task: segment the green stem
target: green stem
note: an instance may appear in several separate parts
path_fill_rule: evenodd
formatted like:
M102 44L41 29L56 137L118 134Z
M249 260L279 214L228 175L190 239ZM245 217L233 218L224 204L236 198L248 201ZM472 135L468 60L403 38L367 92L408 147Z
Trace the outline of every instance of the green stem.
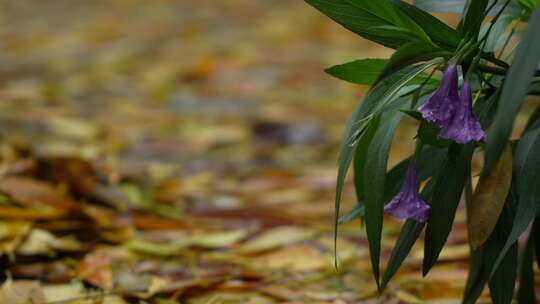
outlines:
M485 42L489 36L489 33L490 35L492 29L504 11L511 1L512 0L507 0L503 6L497 13L496 15L492 20L490 24L490 26L480 41L481 42ZM494 6L495 2L492 7L490 9Z
M483 53L482 56L482 58L489 62L494 64L498 66L506 69L509 68L510 65L506 62L505 61L495 57L491 54L487 53Z
M480 71L492 74L499 75L506 75L506 69L501 68L497 67L489 66L481 64L478 64L477 67Z

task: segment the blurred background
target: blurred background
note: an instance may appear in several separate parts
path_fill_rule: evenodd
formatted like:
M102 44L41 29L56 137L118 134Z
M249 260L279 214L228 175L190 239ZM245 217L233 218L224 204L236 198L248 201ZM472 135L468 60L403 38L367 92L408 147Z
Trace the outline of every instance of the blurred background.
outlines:
M356 220L341 229L338 250L342 270L338 274L333 267L333 203L338 145L346 119L366 89L331 78L324 68L356 59L389 57L391 51L366 41L345 30L301 1L280 0L172 1L99 0L0 1L0 263L6 280L0 294L0 303L20 303L32 294L34 304L75 299L81 303L97 298L111 304L144 298L151 303L281 303L352 303L375 301L376 287L373 283L361 223ZM466 275L467 246L464 230L453 235L442 259L450 262L435 269L428 282L419 277L422 246L418 245L386 297L385 303L410 303L459 299ZM407 119L399 128L390 162L395 163L411 152L415 123ZM400 224L389 221L383 245L384 255L390 254ZM354 189L347 187L344 210L354 203ZM465 224L458 216L457 225Z

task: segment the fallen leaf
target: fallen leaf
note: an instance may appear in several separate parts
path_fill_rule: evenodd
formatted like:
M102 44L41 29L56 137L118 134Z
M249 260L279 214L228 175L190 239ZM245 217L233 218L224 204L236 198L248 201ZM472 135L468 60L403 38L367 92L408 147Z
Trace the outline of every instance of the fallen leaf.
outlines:
M79 205L68 197L58 192L51 184L26 177L17 177L11 176L0 179L0 191L8 195L18 202L30 207L45 205L52 207L59 210L79 210Z
M292 244L307 240L315 236L315 232L306 228L295 226L283 226L268 230L256 236L237 248L237 252L244 254L250 254L269 250L283 246Z
M7 253L13 253L16 248L22 240L27 235L31 228L31 223L25 222L12 221L10 222L0 222L0 255Z
M291 271L313 271L333 267L333 264L329 264L327 258L317 249L308 245L299 244L288 246L253 258L247 263L254 267L264 269L269 269Z
M8 280L0 287L0 303L11 304L25 304L29 303L38 304L46 304L45 296L39 282L37 281L16 281Z
M42 254L47 255L51 255L58 251L80 251L84 246L72 236L60 237L60 238L45 230L39 229L33 229L26 240L17 248L17 253L25 255L37 255Z

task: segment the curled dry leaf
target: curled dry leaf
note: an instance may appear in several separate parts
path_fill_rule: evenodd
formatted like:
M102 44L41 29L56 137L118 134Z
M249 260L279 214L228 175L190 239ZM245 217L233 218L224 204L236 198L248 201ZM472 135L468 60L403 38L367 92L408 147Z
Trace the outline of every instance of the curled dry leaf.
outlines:
M472 203L468 205L468 215L467 219L468 225L469 242L473 249L480 247L489 237L495 226L502 210L507 196L510 189L512 174L512 151L508 144L506 148L494 169L486 176L481 177L475 191L473 198Z

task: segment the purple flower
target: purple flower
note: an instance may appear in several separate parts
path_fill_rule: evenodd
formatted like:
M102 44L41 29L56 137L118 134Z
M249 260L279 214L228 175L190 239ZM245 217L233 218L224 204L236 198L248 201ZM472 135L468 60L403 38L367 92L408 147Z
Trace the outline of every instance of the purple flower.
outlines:
M419 109L422 116L426 120L434 123L441 127L452 117L459 99L458 92L458 76L456 66L453 64L449 64L446 69L443 76L440 87L435 91Z
M425 201L420 198L418 193L419 183L417 177L417 171L416 166L413 162L407 170L404 182L399 193L385 206L384 211L397 218L406 218L413 219L419 222L424 222L428 219L430 211L430 206Z
M472 106L471 89L468 83L464 82L461 88L460 96L458 105L451 119L445 125L441 127L441 131L438 136L441 138L454 140L456 143L465 144L471 141L479 141L485 139L485 134L479 122L475 117L472 111Z

